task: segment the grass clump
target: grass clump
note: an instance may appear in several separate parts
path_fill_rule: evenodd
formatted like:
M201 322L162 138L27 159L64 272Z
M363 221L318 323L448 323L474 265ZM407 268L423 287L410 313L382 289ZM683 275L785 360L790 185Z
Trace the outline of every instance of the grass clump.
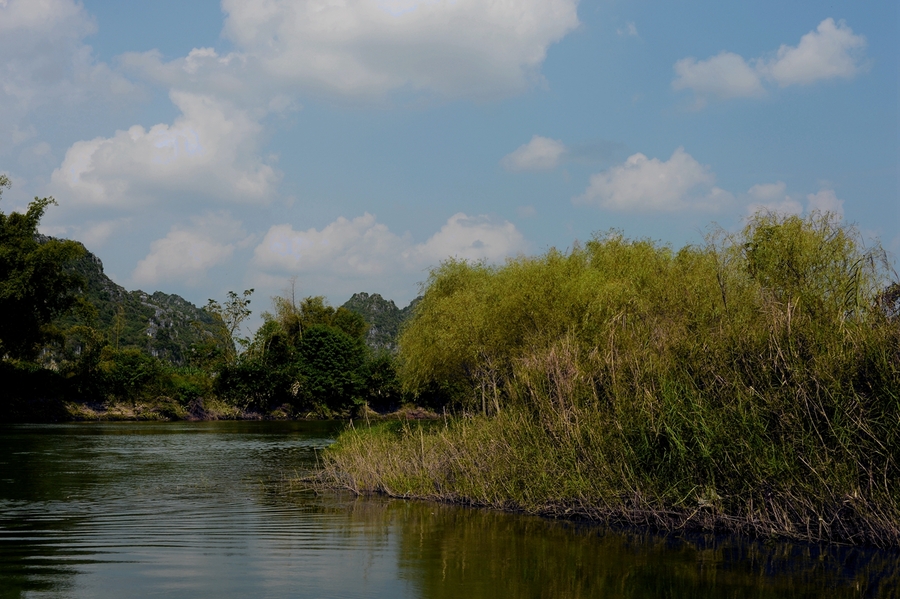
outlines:
M444 399L457 415L438 427L388 426L349 430L327 454L328 477L356 491L447 500L539 513L622 520L671 528L723 529L801 539L897 546L900 542L900 323L897 288L882 249L865 247L856 231L827 214L805 218L758 215L737 235L715 234L703 245L674 249L648 241L631 241L614 232L563 253L553 250L540 257L515 259L500 268L451 260L433 271L424 296L400 341L401 379L412 394L447 389Z

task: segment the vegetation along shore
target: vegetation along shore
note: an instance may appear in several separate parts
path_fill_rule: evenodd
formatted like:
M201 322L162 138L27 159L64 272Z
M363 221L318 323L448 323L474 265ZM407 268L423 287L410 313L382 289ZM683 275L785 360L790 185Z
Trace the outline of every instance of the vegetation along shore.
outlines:
M377 295L357 294L337 309L318 296L297 297L295 288L275 298L252 337L240 332L250 313L252 289L197 308L176 295L124 290L103 274L102 265L77 242L42 237L36 229L53 199L35 199L25 213L0 214L0 371L3 421L45 421L79 419L352 418L350 426L326 452L319 482L353 491L469 504L540 514L649 525L665 529L699 529L898 548L900 534L900 285L881 246L865 244L857 230L825 213L806 217L757 214L739 233L714 232L704 244L679 249L610 232L567 251L514 259L501 266L449 260L432 270L422 297L403 309ZM380 419L388 413L400 414L402 421ZM413 422L438 413L438 420ZM0 192L10 183L0 176Z
M408 393L443 394L453 417L429 426L402 424L353 425L326 453L325 482L357 492L454 502L556 516L576 517L674 529L700 529L897 548L900 544L900 289L882 249L865 246L857 231L825 214L807 218L758 215L738 234L713 233L704 245L676 250L647 240L632 241L613 231L567 251L513 260L499 267L450 260L432 272L424 296L399 340L400 377Z
M201 309L176 295L126 290L104 275L102 263L76 241L54 239L37 233L43 213L54 204L53 198L35 199L24 213L0 213L0 331L0 421L260 419L378 417L420 418L424 411L406 405L412 399L403 393L395 369L396 338L401 324L411 313L416 302L402 309L377 294L357 293L341 307L332 307L320 296L297 297L294 289L272 299L272 308L262 313L262 326L249 338L241 332L250 312L253 290L230 292L224 301L211 300ZM0 174L0 194L10 183Z

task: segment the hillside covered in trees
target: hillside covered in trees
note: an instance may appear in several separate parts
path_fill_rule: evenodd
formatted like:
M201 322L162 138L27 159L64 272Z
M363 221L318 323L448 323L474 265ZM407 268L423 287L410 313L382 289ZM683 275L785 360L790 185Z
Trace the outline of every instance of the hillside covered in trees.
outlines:
M416 298L408 305L402 309L397 307L393 300L386 300L379 294L357 293L341 306L361 315L369 326L366 336L366 343L373 349L386 349L395 352L398 348L397 342L403 325L410 317L421 298Z
M117 349L136 349L147 355L175 365L188 365L191 360L191 353L214 337L219 326L212 315L177 295L156 291L151 294L139 290L129 291L112 281L104 272L101 260L83 248L83 255L69 266L69 270L81 278L75 296L95 310L81 311L67 315L60 323L68 328L77 325L93 327L104 334L109 344ZM41 239L45 243L51 239L45 237Z
M196 306L178 295L156 291L149 293L139 290L129 291L116 283L105 274L101 260L82 246L83 255L66 269L81 279L75 296L96 310L71 312L60 323L68 328L76 325L91 326L103 332L110 345L120 349L136 349L147 355L177 366L187 365L202 358L199 352L220 334L221 323L207 310ZM395 352L402 325L410 316L419 298L403 308L398 308L393 300L386 300L379 294L361 292L355 294L340 307L360 315L367 326L365 343L374 350L387 350ZM48 243L53 238L38 236L42 243Z
M0 321L0 374L5 385L0 420L36 420L101 417L113 411L121 418L192 418L266 416L343 416L375 406L382 410L398 406L404 399L395 369L396 338L412 307L401 310L377 294L356 293L347 306L332 308L321 296L272 298L272 312L263 311L263 324L250 338L241 335L241 326L249 316L252 291L230 292L224 302L211 300L201 309L177 295L126 290L105 275L101 261L77 242L38 235L37 229L44 212L55 203L52 198L36 199L25 213L0 214L0 306L7 317ZM0 194L10 182L0 175Z

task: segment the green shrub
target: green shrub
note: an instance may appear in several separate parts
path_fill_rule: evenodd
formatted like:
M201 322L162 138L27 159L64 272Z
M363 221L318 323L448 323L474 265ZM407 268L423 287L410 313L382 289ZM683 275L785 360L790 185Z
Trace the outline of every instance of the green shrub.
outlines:
M900 324L884 299L891 272L880 247L866 248L855 230L823 214L806 218L759 215L737 235L717 234L704 245L674 249L645 240L630 241L614 231L564 253L553 250L540 257L515 259L500 268L451 260L437 268L400 341L401 379L409 392L420 396L437 386L455 390L452 404L470 417L438 434L404 435L358 457L366 443L339 443L331 454L337 468L366 479L358 487L419 496L440 496L534 511L578 510L587 515L602 508L624 513L713 514L706 522L740 522L794 536L896 544L900 541ZM418 456L406 465L399 456Z
M313 325L306 329L297 349L298 357L298 368L302 376L301 388L300 392L307 406L327 409L334 412L344 412L363 400L365 380L362 370L365 361L366 349L360 338L355 339L337 329L324 325Z

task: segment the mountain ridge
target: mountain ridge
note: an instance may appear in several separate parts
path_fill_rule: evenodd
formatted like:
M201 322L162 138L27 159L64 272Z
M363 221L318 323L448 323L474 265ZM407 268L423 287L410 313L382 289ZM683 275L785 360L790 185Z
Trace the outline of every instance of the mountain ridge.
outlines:
M109 343L119 349L135 349L177 365L190 364L193 348L216 337L216 327L220 326L210 314L178 295L157 291L150 293L140 290L128 291L105 274L102 260L85 248L84 256L71 265L71 269L83 277L86 285L76 293L97 310L94 319L75 314L62 318L62 324L69 326L80 325L90 326L105 335ZM403 308L399 308L393 300L387 300L377 293L357 292L341 306L360 314L369 326L366 342L373 350L397 351L397 340L404 324L408 319L421 298L416 298Z

